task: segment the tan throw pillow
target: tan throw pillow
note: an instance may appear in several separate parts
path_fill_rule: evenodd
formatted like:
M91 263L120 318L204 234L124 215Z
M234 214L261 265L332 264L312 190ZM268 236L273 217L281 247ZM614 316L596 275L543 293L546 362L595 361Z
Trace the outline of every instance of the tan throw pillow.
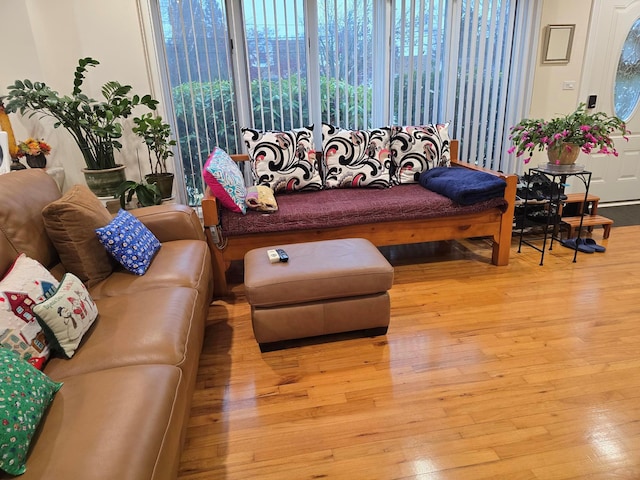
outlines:
M75 185L59 199L46 206L42 211L46 230L57 250L61 261L67 271L75 275L90 287L109 276L113 270L112 261L107 251L103 248L95 234L95 230L110 223L112 217L100 200L85 185Z

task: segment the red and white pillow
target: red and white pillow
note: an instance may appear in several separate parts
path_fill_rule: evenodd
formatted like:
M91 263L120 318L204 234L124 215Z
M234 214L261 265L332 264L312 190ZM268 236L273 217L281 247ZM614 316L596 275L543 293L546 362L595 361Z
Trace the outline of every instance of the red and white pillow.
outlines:
M43 265L21 253L4 277L0 281L0 347L12 349L36 368L42 369L50 354L50 349L44 333L38 322L33 310L34 305L45 300L47 292L54 290L58 287L59 283Z

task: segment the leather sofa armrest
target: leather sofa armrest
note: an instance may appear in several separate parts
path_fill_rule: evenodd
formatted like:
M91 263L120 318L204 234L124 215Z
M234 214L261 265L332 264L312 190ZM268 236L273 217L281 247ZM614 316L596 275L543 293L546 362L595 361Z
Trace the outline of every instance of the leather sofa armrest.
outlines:
M162 205L138 208L129 211L135 216L156 236L161 243L169 241L190 239L206 241L202 225L195 210L188 206L179 204L164 204Z

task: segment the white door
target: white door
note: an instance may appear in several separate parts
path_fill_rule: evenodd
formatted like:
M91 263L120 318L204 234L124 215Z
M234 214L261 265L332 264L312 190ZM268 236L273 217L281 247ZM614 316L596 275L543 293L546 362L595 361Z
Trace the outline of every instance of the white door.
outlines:
M615 114L625 120L631 133L628 142L621 137L615 137L615 146L619 153L618 158L611 155L582 155L580 160L592 174L590 193L598 195L602 202L640 200L640 94L640 0L594 0L585 61L584 79L581 83L580 98L586 102L588 95L597 95L597 103L594 111L603 111L609 114ZM619 65L626 74L619 74ZM627 92L624 97L619 94L623 91Z

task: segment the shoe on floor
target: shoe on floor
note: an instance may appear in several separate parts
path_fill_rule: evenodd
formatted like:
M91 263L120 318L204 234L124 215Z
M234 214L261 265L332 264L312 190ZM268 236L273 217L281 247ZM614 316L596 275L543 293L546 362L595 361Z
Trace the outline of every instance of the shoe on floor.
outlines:
M580 251L584 253L594 253L595 249L592 247L583 243L584 239L580 239L580 242L578 243L576 238L570 238L561 241L561 244L566 247L571 249Z
M603 246L599 245L591 238L580 238L578 242L582 243L587 246L593 248L595 252L605 252L606 248Z

